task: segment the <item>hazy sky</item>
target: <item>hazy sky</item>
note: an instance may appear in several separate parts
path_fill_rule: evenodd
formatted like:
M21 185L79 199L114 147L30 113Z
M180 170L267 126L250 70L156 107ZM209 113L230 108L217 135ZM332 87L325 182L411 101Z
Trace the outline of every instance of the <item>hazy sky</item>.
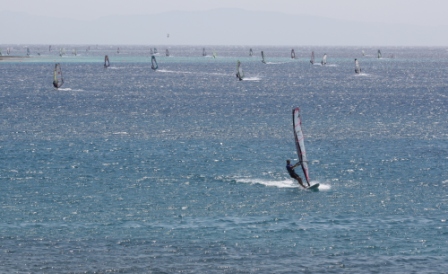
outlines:
M300 14L317 15L332 18L368 22L401 23L427 26L448 25L448 0L353 0L77 0L73 1L65 0L0 0L0 10L7 11L22 11L30 14L89 20L109 15L126 15L160 13L168 11L200 11L218 8L238 8L257 11L275 11L293 14Z

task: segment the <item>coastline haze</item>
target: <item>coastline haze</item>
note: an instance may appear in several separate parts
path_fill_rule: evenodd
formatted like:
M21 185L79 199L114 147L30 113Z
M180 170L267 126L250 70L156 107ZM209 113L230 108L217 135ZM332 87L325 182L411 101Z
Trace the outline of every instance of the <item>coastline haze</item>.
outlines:
M26 12L0 11L0 25L5 26L15 26L3 29L2 44L140 44L165 45L269 45L278 46L282 45L303 46L309 45L336 46L442 46L448 45L448 25L432 26L390 23L363 22L348 18L344 20L315 15L295 14L273 11L252 11L244 9L230 8L218 8L204 11L172 11L153 14L129 15L123 14L107 15L91 20L63 18L57 18L62 14L56 14L52 17L44 15L36 15Z

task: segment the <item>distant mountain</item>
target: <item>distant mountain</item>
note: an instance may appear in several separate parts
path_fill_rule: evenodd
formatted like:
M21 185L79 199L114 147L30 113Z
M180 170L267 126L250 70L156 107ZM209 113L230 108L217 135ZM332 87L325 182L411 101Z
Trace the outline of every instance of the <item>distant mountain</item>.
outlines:
M16 12L0 11L0 25L2 29L0 39L0 44L138 44L215 45L289 45L300 46L305 45L328 46L448 46L448 26L431 27L394 24L366 23L340 20L304 15L295 15L273 12L248 11L239 9L216 9L207 11L193 12L169 12L151 15L115 16L109 16L89 21L45 17Z

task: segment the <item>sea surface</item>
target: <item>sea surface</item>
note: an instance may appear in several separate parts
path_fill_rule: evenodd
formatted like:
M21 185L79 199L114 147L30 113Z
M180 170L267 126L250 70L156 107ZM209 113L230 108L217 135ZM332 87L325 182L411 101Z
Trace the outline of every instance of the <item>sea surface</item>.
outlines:
M151 70L150 46L68 45L39 45L29 46L32 55L26 59L26 45L0 45L4 56L8 46L15 57L0 62L0 273L447 273L448 267L448 51L444 48L383 47L381 59L376 58L378 47L295 47L297 59L290 59L291 47L252 46L255 56L249 57L249 46L206 47L207 57L202 57L202 46L158 46L158 71ZM318 192L303 189L286 174L285 159L297 161L292 124L292 110L300 106L312 184L321 184ZM54 63L61 63L65 83L58 91L52 87ZM237 59L242 63L246 79L239 81L235 76ZM363 73L354 74L354 58L358 58ZM319 65L324 52L328 55L326 66ZM112 66L105 69L103 64L106 53ZM316 55L316 65L309 62L312 49ZM266 64L261 63L260 50L265 52ZM170 57L165 56L165 48L170 50ZM66 55L58 56L63 47Z

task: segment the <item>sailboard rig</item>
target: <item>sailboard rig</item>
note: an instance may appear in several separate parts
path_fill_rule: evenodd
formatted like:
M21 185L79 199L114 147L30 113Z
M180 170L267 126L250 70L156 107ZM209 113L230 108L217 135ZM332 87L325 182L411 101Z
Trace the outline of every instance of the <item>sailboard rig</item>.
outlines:
M322 67L324 65L326 65L327 56L326 53L325 53L322 59L321 63Z
M104 64L104 68L108 68L110 65L110 63L108 55L105 55Z
M27 48L27 54L25 55L30 56L30 51L28 47Z
M54 75L53 82L53 86L57 89L61 87L63 85L64 81L63 79L61 67L59 63L56 63L55 65L54 72L53 77Z
M359 63L357 59L353 60L355 61L355 73L358 74L362 71L361 70Z
M169 57L170 55L170 53L168 49L166 49L166 56Z
M121 53L120 52L120 48L118 46L117 50L117 54Z
M250 48L249 55L251 58L253 56L253 52L252 48Z
M243 80L244 74L242 68L241 63L238 59L237 64L237 71L236 76L240 81Z
M294 49L291 49L291 59L295 59L296 57L296 55Z
M158 69L158 64L154 55L151 57L151 67L154 71Z
M9 57L10 54L10 48L7 48L6 52Z
M298 107L293 109L292 114L293 120L293 124L295 143L299 161L300 164L308 185L310 184L310 179L308 167L308 162L306 154L304 139L304 137L302 129L302 119L300 114L300 110Z
M265 64L266 64L264 53L264 51L261 51L262 61L261 62Z
M202 56L206 57L205 56L207 55L206 52L205 48L203 48Z
M378 59L382 58L382 55L380 50L378 50L378 54L377 55Z
M310 62L312 64L314 64L315 60L314 50L313 52L312 50Z

